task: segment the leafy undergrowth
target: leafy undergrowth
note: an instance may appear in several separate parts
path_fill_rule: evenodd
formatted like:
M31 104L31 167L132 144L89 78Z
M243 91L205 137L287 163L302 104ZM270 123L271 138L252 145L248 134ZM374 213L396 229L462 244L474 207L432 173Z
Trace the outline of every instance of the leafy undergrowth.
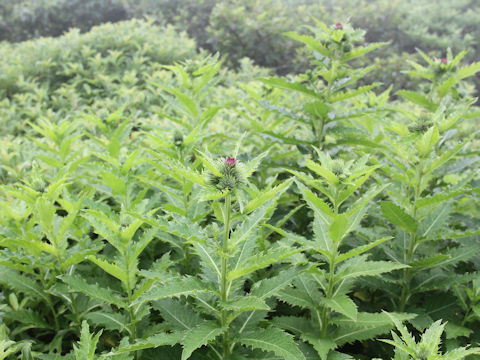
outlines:
M480 71L480 64L462 64L463 53L436 60L421 54L424 64L412 63L411 75L425 80L425 92L398 91L402 102L389 100L390 91L374 92L378 84L356 85L372 68L353 68L353 61L385 44L363 44L363 33L347 24L324 25L320 22L311 35L287 34L312 53L312 68L304 74L278 78L244 60L240 74L224 71L218 57L195 53L190 39L143 22L101 26L85 36L72 33L56 40L48 39L3 48L9 52L0 88L5 97L0 109L4 126L0 159L0 358L79 359L374 359L461 359L479 355L480 304L478 135L461 124L478 117L464 82ZM14 60L29 55L23 64Z

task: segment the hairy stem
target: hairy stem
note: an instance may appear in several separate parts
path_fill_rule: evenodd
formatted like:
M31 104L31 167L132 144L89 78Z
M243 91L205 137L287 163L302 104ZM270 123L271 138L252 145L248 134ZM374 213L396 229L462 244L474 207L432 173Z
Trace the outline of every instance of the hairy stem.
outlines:
M224 236L222 248L222 255L221 278L221 299L224 304L228 299L228 289L227 276L228 271L227 267L228 253L228 246L230 233L231 201L231 195L229 194L225 197L224 212L223 211L225 227L224 230ZM223 336L223 353L224 359L227 359L230 353L228 341L229 334L227 330ZM227 311L224 309L222 309L221 316L222 327L225 327L227 324Z
M403 270L403 275L402 290L401 294L398 308L400 312L404 312L407 303L410 296L410 284L413 274L410 268L408 268ZM417 213L418 209L416 204L421 195L421 186L423 178L424 173L424 164L423 159L420 159L417 169L417 173L416 182L414 186L414 198L412 206L412 215L416 222L417 219ZM417 237L415 232L410 232L410 242L409 247L406 253L405 260L408 265L412 262L415 254L417 242Z

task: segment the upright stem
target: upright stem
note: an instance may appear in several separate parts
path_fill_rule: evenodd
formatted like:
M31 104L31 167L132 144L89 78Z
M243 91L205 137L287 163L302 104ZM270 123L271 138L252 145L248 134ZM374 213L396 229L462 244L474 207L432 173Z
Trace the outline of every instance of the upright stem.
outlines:
M403 270L403 279L402 290L399 305L399 311L401 312L405 311L406 304L410 296L410 283L413 275L410 268L408 268ZM412 215L416 221L418 209L416 205L417 200L420 198L421 192L421 186L423 178L424 173L423 172L424 163L422 158L421 158L418 165L417 176L417 181L414 187L414 200L412 206ZM410 243L405 258L408 265L412 262L414 257L417 243L417 238L415 232L410 232Z
M329 260L328 286L325 293L325 297L328 299L332 299L334 287L335 265L335 260L337 256L338 248L338 244L334 244L334 252ZM324 306L322 310L321 318L322 322L321 327L321 333L322 337L326 337L327 333L327 329L329 324L329 314L328 307ZM335 190L334 214L337 215L339 206L338 206L337 202L339 190L338 187Z
M230 233L231 203L231 196L229 193L225 198L224 213L223 211L225 228L224 229L224 236L222 250L221 282L221 299L224 304L228 299L228 289L227 276L228 271L227 267L228 253L228 245ZM229 353L228 339L229 335L228 331L225 331L223 338L223 355L225 360L228 359ZM221 316L222 327L227 326L227 311L224 309L222 309Z

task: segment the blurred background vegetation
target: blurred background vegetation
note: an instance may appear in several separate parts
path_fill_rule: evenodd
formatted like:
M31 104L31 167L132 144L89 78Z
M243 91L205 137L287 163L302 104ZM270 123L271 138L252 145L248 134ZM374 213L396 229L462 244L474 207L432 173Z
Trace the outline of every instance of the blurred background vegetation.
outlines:
M416 84L399 74L408 67L408 60L416 58L416 47L434 56L443 57L448 46L456 53L464 49L470 50L466 61L480 58L480 1L476 0L293 0L80 0L0 0L0 41L18 42L37 37L58 36L74 27L85 33L93 26L107 22L115 22L136 18L147 18L159 25L171 24L194 39L199 47L213 53L218 52L227 57L227 64L231 67L239 66L241 58L250 57L256 65L271 68L278 74L296 73L306 69L307 60L297 44L282 35L286 31L297 30L314 23L314 18L330 23L349 21L355 27L366 29L366 41L390 41L390 45L382 51L360 61L380 64L365 81L381 81L385 88L393 84L394 90L401 88L415 88ZM480 78L476 77L476 85L480 85Z

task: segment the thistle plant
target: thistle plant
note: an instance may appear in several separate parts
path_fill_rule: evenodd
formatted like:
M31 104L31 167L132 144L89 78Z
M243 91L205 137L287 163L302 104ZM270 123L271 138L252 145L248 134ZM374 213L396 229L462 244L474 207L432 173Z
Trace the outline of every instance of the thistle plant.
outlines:
M441 349L442 336L446 325L439 320L435 322L425 330L421 337L420 341L416 342L414 337L395 315L386 313L394 321L398 334L392 330L392 336L393 340L383 339L380 340L395 347L395 353L394 360L408 360L412 359L419 360L459 360L468 358L472 355L480 355L480 348L459 347L444 353Z
M239 355L263 358L269 351L284 359L303 359L304 355L290 335L272 326L262 326L262 322L275 303L272 299L282 288L288 285L302 269L293 267L282 269L281 263L294 263L300 259L290 258L301 251L286 242L278 241L270 245L267 251L254 253L258 244L268 242L259 228L270 219L275 209L276 199L287 190L292 181L286 182L263 192L243 205L238 204L241 190L248 186L248 178L255 170L264 154L244 165L234 157L228 157L215 161L207 153L200 156L208 171L204 176L198 174L188 179L196 179L205 190L203 200L211 201L217 224L207 225L191 222L187 217L172 213L156 218L145 218L144 221L163 232L182 238L193 250L199 262L198 270L182 276L165 267L164 273L149 271L145 276L154 281L152 287L132 303L132 308L152 302L153 308L157 309L165 320L163 328L170 332L119 348L111 354L121 353L133 349L180 343L183 347L181 358L186 360L192 356L204 356L215 359L231 359ZM258 283L255 274L270 266L274 266L273 276L265 277ZM250 291L246 292L245 287L248 282Z
M377 276L406 267L398 263L382 261L367 261L367 251L387 241L388 237L377 239L367 238L367 242L360 245L358 241L359 236L352 235L359 227L368 210L369 201L385 188L385 186L371 188L355 200L353 196L374 172L376 167L367 165L368 158L346 161L339 159L333 159L319 151L320 164L307 159L305 165L316 177L303 173L293 172L301 181L296 182L300 192L314 214L313 227L313 239L309 240L302 236L277 230L288 239L301 244L312 266L311 270L300 275L293 282L293 287L284 288L279 295L283 302L309 310L310 317L277 317L272 320L275 325L293 332L303 340L311 344L321 359L326 359L332 356L342 356L334 350L343 344L360 339L369 339L390 329L391 322L384 314L376 313L360 312L356 303L349 294L358 278ZM405 320L409 315L402 315ZM350 248L349 244L356 244Z
M355 125L354 121L367 115L378 113L377 104L369 104L357 100L374 89L378 84L359 86L359 80L370 71L372 67L356 68L350 63L355 59L364 55L386 44L383 43L363 44L364 31L351 28L351 24L337 24L328 26L317 20L317 28L307 27L314 35L303 35L293 32L286 33L285 35L303 44L311 56L312 69L292 79L274 77L259 79L267 88L273 88L272 93L262 92L252 86L245 88L262 109L249 105L245 111L239 113L248 120L253 133L269 140L267 141L258 141L260 150L269 149L274 144L285 146L295 146L300 152L315 157L316 153L311 147L327 148L337 144L369 144L367 131ZM297 156L285 156L291 161L277 162L286 164L282 167L292 168L291 162L299 161Z
M390 179L391 184L386 191L390 199L381 203L382 215L396 228L391 233L395 238L393 247L385 247L385 252L389 258L399 260L408 266L397 281L386 289L398 311L418 309L425 313L435 313L434 308L443 306L451 301L448 296L436 302L424 301L424 297L455 288L476 278L476 274L455 274L454 267L470 261L478 250L478 245L473 236L479 232L472 220L467 215L459 222L454 220L460 203L468 202L474 190L472 180L475 176L475 170L470 170L467 165L472 154L467 149L474 135L461 134L460 122L468 117L474 100L462 94L461 80L473 75L480 70L480 64L476 63L462 67L458 64L466 52L453 57L450 52L445 59L433 59L420 52L428 66L412 63L414 70L410 74L430 80L428 90L424 93L401 90L397 93L415 105L411 110L399 109L400 113L392 118L396 120L387 128L385 158L389 165L382 167L382 173ZM458 326L462 320L450 315L447 319ZM427 324L437 320L436 316L426 316ZM453 178L450 174L453 168L462 172ZM425 328L416 322L419 329Z

